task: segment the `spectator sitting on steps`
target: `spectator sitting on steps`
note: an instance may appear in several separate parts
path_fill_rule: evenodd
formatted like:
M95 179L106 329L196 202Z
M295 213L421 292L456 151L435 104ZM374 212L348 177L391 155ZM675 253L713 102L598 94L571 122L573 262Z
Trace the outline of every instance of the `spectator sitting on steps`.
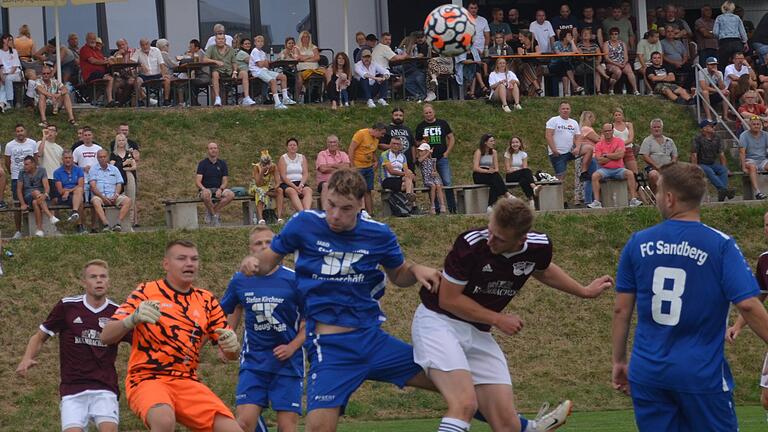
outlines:
M745 174L749 176L752 189L755 199L762 200L768 198L765 193L761 192L759 186L757 179L758 172L765 172L768 167L768 133L763 130L763 124L761 119L757 116L752 116L749 120L749 130L742 133L739 138L739 156L742 169Z
M735 195L735 190L728 188L728 179L729 171L727 167L727 161L724 152L724 146L721 139L716 135L714 127L717 123L707 120L701 120L700 125L701 133L693 139L691 150L691 163L695 165L699 165L718 192L718 201L722 202L726 198L733 199Z

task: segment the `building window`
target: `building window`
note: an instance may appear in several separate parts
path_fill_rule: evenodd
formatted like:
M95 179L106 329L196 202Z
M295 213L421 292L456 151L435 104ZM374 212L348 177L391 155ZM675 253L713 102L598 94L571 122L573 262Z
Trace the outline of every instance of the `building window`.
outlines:
M65 45L69 34L74 33L78 35L81 44L84 44L86 33L91 32L98 33L97 14L96 4L75 6L69 5L59 8L60 36L63 44ZM55 12L53 8L48 7L44 8L45 21L46 41L55 37ZM42 44L37 45L42 47Z
M317 38L314 32L314 24L311 18L310 1L306 0L291 0L271 1L263 0L259 2L261 27L268 44L277 45L283 45L286 37L292 36L298 40L298 35L301 31L308 30L313 36L313 43L317 43Z
M199 0L200 41L204 44L213 33L213 26L218 23L225 26L227 34L233 36L238 33L248 36L250 36L251 32L250 0Z
M138 47L140 38L145 38L152 40L158 38L158 24L157 9L155 0L132 0L129 2L106 3L106 12L107 26L111 48L116 48L116 41L122 38L126 39L130 47Z

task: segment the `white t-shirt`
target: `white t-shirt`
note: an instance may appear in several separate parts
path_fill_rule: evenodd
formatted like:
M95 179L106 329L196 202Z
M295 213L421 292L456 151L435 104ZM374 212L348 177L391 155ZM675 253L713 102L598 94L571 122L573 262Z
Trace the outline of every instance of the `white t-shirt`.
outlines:
M165 64L160 50L155 47L150 47L149 53L145 53L140 49L136 50L131 56L131 61L140 63L143 66L147 68L146 74L142 68L142 73L146 75L156 75L161 74L161 70L160 65Z
M215 45L215 35L214 35L210 37L209 38L204 48L205 51L209 47ZM225 41L226 45L232 47L233 39L233 37L229 35L225 35Z
M551 24L548 20L545 20L542 25L536 21L530 22L529 29L534 35L542 53L552 53L552 48L550 44L550 37L556 37L554 30Z
M23 168L23 161L26 156L32 156L36 154L38 150L38 146L37 142L29 138L27 138L22 144L14 139L6 144L5 150L4 154L10 157L11 180L17 180L20 172ZM15 194L15 190L11 192Z
M385 68L389 68L389 60L397 54L392 50L390 46L379 43L372 50L372 62L380 66Z
M249 66L249 70L252 76L258 76L264 68L258 65L257 62L268 60L265 52L257 48L253 48L250 55Z
M60 167L62 163L63 148L56 143L50 142L46 142L43 152L40 157L41 166L45 169L49 179L53 179L53 172Z
M726 87L730 86L732 81L729 77L729 75L735 75L738 77L749 74L750 70L749 66L743 64L740 71L736 69L735 64L731 64L726 66L724 74L724 82Z
M512 81L516 81L519 83L518 79L514 72L508 70L506 73L494 72L496 71L490 73L489 78L489 85L492 87L497 83L506 79L508 83Z
M546 125L546 129L550 129L554 130L553 140L557 150L561 155L571 151L574 145L576 135L580 135L580 128L578 122L573 119L564 119L559 116L554 116L547 121ZM551 148L547 145L548 154L552 154Z
M514 154L510 154L509 151L505 151L504 156L505 159L511 159L511 167L515 170L523 168L523 164L524 160L529 156L524 150L520 150Z
M94 166L98 164L97 156L97 152L103 148L96 144L92 144L90 147L83 145L78 146L73 153L73 157L74 161L77 165L85 170L85 167L90 167Z
M473 47L481 51L484 49L485 43L485 37L484 33L486 32L490 33L490 28L487 19L479 15L475 19L475 35L473 39ZM493 35L490 36L493 37Z

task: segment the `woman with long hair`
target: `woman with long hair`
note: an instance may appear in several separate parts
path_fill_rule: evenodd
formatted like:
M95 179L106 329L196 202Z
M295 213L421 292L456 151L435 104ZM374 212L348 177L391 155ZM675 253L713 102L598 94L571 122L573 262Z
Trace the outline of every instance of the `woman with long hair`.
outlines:
M634 95L639 96L635 75L629 60L629 51L625 43L619 39L619 29L613 26L609 31L609 39L603 43L602 50L606 64L606 68L609 75L609 94L614 94L614 86L624 73L633 91Z
M131 202L131 209L130 213L131 217L132 225L138 225L138 212L136 196L137 194L137 184L136 180L137 166L137 161L134 159L132 151L128 150L128 141L126 136L122 134L117 134L114 139L115 144L109 163L115 166L121 174L125 189L124 194L130 198Z
M296 84L297 101L302 102L304 93L304 82L308 80L314 75L324 77L325 71L319 64L320 56L318 47L313 44L310 32L305 30L300 33L299 38L299 42L297 46L299 54L297 67Z
M623 161L626 168L637 174L638 172L638 166L635 154L633 141L635 137L634 128L632 123L625 120L623 109L619 107L615 107L612 112L613 120L613 136L622 139L625 144L625 153Z
M528 155L525 151L525 146L522 140L519 136L513 136L509 141L507 149L503 155L506 175L505 179L507 183L518 183L529 201L531 208L535 208L534 197L540 186L536 185L531 169L528 166Z
M331 101L331 108L335 110L339 106L349 106L349 101L348 88L351 82L351 67L349 58L345 52L340 52L335 55L332 65L325 70L326 93Z
M521 83L524 90L530 96L537 95L542 97L544 93L540 86L540 82L543 75L543 70L536 59L526 60L517 58L513 64L513 69L521 79ZM537 42L530 31L525 30L521 30L519 34L519 40L511 45L517 55L535 54L541 54L540 49Z
M20 60L26 63L30 63L34 62L33 54L37 51L35 42L31 35L30 30L27 24L25 24L20 27L17 35L14 41L14 47L18 53Z
M2 67L2 71L0 75L3 87L0 91L0 108L3 112L12 108L14 99L13 82L18 82L22 81L21 62L18 54L14 47L14 40L12 35L5 33L0 39L0 63Z
M493 135L486 133L480 139L478 149L475 150L473 158L473 172L472 176L475 184L483 184L489 186L488 210L489 212L499 197L510 196L503 179L499 172L497 152L495 148L495 139Z
M506 60L502 58L496 60L494 71L489 74L489 85L491 89L491 100L501 102L502 108L505 112L512 112L508 105L508 101L510 94L514 103L514 108L519 110L522 109L520 102L520 96L519 81L514 72L508 70Z

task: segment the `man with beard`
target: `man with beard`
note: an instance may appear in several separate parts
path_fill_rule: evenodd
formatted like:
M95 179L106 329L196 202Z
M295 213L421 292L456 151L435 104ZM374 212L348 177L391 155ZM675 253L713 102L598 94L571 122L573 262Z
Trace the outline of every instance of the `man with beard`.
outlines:
M405 155L408 167L412 171L414 170L415 150L415 141L413 133L411 129L404 124L404 110L399 107L395 107L392 111L392 121L388 126L384 137L380 140L379 149L383 151L390 148L389 144L392 137L399 137L402 144L402 151Z

